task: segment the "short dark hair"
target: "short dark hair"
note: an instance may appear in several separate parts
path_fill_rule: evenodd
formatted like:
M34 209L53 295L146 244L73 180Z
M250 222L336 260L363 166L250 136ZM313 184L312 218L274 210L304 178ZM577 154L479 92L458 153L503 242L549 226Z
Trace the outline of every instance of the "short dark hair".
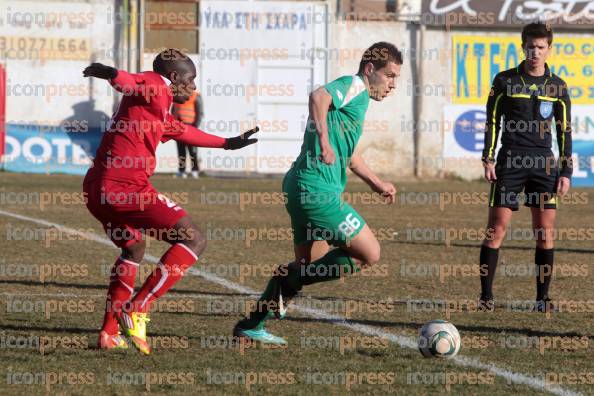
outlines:
M185 54L181 51L177 49L170 48L162 51L156 56L153 62L153 71L162 75L165 76L169 75L172 71L177 71L181 67L188 67L192 66L195 67L192 60Z
M367 49L362 56L359 67L358 73L361 74L367 63L372 63L376 69L380 69L386 66L389 61L391 61L399 65L403 64L403 59L402 54L397 47L390 43L386 42L377 42Z
M542 22L534 22L536 23L531 23L523 27L521 36L522 38L522 48L530 38L546 38L550 47L553 41L553 32L551 26Z

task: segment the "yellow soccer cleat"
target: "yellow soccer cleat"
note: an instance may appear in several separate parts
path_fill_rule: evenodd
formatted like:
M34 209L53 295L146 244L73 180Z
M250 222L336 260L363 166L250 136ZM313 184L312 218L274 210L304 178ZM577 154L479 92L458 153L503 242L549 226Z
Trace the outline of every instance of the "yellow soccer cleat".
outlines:
M150 321L147 313L135 312L131 312L129 313L122 311L118 317L118 321L124 334L140 352L147 355L150 354L150 347L147 341L146 332L146 323Z
M119 333L115 335L111 335L105 332L101 330L97 345L99 349L109 350L116 349L128 349L128 344L126 341Z

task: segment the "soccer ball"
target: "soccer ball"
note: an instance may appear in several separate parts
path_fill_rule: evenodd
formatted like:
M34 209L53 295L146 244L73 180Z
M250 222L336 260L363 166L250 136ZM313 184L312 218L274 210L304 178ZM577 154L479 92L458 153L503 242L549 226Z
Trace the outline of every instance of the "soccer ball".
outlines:
M433 320L428 322L420 329L418 343L419 350L424 357L452 358L459 352L461 345L461 339L458 330L452 323L442 320Z

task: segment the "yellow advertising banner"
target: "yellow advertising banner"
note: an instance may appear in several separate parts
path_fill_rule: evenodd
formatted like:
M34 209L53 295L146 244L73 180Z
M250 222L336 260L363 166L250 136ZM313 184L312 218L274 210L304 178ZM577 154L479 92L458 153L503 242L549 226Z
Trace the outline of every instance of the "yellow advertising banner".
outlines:
M452 102L456 104L482 104L486 103L492 80L497 73L517 66L524 58L519 35L509 36L487 36L458 34L453 36L452 49L452 61L453 81ZM571 99L573 104L594 104L594 38L555 37L547 63L552 71L566 82L570 90Z

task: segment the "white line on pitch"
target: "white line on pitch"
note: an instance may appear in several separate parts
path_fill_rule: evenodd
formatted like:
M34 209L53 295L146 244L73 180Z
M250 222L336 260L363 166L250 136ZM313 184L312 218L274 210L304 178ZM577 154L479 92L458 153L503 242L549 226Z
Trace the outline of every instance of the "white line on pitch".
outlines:
M527 375L518 373L490 364L484 363L477 359L461 356L457 356L451 360L462 366L488 371L496 375L504 378L509 382L526 385L535 389L545 391L561 396L578 396L582 394L557 386L548 386L544 380ZM386 338L402 347L417 349L417 344L414 338L383 331L382 329L373 326L351 323L343 317L331 314L326 311L295 305L294 309L311 317L331 321L333 324L357 331L364 334ZM56 228L68 233L109 246L115 247L109 240L96 234L85 233L59 224L6 211L0 210L0 214L17 219ZM190 272L211 282L244 294L257 294L257 291L213 274L195 269L190 267ZM145 259L156 264L159 258L146 254Z
M1 292L0 296L15 297L47 297L58 298L63 297L84 298L82 297L91 298L105 298L107 294L89 294L67 293L21 293ZM214 300L223 298L224 296L205 293L206 294L195 294L173 293L167 293L167 295L161 297L160 299L177 298L188 298L200 300L200 299L209 300ZM255 295L249 296L237 296L238 298L245 299L256 297L259 295ZM0 278L0 283L3 281Z

